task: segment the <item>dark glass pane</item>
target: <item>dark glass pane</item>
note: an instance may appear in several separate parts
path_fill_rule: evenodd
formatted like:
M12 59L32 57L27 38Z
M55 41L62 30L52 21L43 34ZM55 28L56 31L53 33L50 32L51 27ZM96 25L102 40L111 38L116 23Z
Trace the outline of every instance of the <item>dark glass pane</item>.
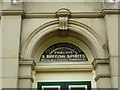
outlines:
M44 88L44 90L58 90L58 88Z
M85 88L71 88L71 90L85 90Z

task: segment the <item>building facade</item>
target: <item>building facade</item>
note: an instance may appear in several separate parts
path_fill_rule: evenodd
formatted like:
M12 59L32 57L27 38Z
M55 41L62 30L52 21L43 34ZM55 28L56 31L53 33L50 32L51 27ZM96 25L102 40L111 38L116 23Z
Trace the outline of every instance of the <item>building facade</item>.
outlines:
M94 1L88 2L87 0L83 2L70 2L66 1L58 2L38 2L32 1L20 2L22 1L12 2L4 0L0 2L1 13L0 20L0 41L0 45L1 54L0 52L1 73L0 80L2 84L0 88L38 88L41 90L64 90L66 87L66 90L84 90L86 87L89 90L92 88L119 88L118 79L120 78L120 74L118 72L118 63L119 63L118 59L119 55L118 50L119 50L118 45L118 27L119 5L119 1L112 2L106 1Z

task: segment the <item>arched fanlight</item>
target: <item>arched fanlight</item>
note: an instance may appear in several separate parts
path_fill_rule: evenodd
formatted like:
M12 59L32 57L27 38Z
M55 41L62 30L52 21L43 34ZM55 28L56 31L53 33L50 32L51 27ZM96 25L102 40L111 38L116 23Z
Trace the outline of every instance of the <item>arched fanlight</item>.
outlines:
M73 44L65 42L62 42L54 44L46 49L40 58L40 61L45 62L50 62L48 61L52 62L56 62L60 61L64 62L62 61L71 62L75 62L88 61L86 54L77 46Z

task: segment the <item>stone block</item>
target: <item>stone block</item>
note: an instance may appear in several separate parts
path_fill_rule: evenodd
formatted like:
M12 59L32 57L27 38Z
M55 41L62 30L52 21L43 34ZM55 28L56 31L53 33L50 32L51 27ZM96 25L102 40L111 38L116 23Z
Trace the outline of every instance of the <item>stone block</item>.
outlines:
M111 56L118 56L118 15L106 15L105 17L106 21L107 31L108 41L109 47L109 51Z
M97 84L97 88L111 88L111 82L110 78L100 78L99 80L98 78Z
M2 90L2 78L0 76L0 90Z
M111 67L110 67L111 74L112 76L117 76L120 75L120 69L118 69L118 57L112 57L112 56L110 57L110 65ZM118 70L119 70L119 71ZM119 73L118 73L119 72Z
M18 57L19 55L19 43L20 37L21 23L21 16L2 16L2 57Z
M2 88L17 88L18 84L18 78L2 78Z
M1 19L0 21L0 57L2 57L2 36L1 23Z
M32 87L32 83L30 79L19 79L19 88L31 88Z
M2 77L17 77L18 75L18 58L3 58L2 61Z
M28 77L32 77L32 70L31 65L20 65L19 70L19 77L21 78L26 77L24 78Z
M97 64L96 69L96 76L99 75L109 75L110 74L109 69L109 64Z
M2 76L2 58L0 58L0 79Z
M118 88L118 80L120 80L120 77L116 76L112 76L111 78L112 84L112 88Z

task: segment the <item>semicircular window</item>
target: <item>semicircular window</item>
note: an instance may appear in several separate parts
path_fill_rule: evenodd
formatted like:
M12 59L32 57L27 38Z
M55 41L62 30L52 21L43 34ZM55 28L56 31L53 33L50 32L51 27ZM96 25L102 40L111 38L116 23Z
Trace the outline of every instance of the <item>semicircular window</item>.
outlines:
M75 62L88 61L88 60L85 54L80 48L73 44L65 42L60 42L62 43L58 43L54 44L46 49L42 55L41 54L40 61L45 62L64 62L62 61L71 62Z

